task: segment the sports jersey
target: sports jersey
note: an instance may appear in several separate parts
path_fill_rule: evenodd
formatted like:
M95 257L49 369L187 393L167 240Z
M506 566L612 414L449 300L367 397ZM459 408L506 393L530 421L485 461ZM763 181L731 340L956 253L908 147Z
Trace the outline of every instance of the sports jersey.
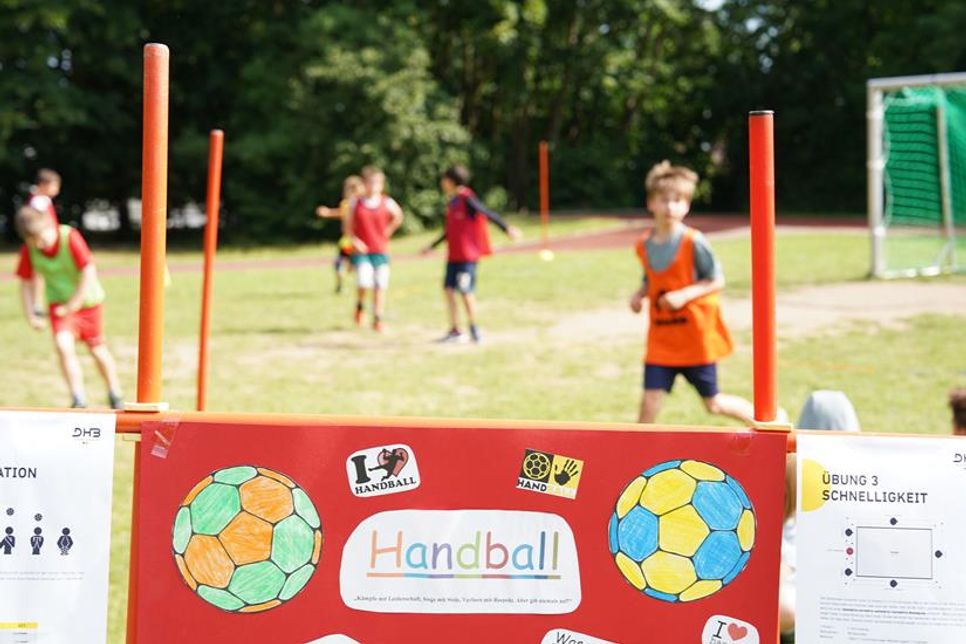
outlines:
M650 318L645 359L647 363L668 366L692 366L712 363L733 352L733 343L721 316L718 293L711 293L692 300L679 310L658 308L658 302L664 293L678 290L695 283L694 258L695 238L697 231L685 226L674 259L662 270L655 270L648 258L647 241L652 233L648 233L637 242L635 248L645 273Z
M445 233L448 249L448 262L477 262L481 257L492 254L490 243L487 217L481 217L471 204L471 200L475 202L475 194L471 189L465 186L460 186L456 194L450 201L447 208L445 224Z
M58 239L52 247L44 250L25 245L22 248L16 274L22 279L32 279L35 273L44 277L47 303L52 304L61 304L67 302L75 291L80 280L80 272L92 263L92 258L89 248L78 231L67 225L60 225L58 229ZM104 300L104 291L99 282L95 279L87 291L83 304L84 308L95 306Z
M388 227L392 220L392 216L389 206L391 199L382 195L373 200L366 198L358 199L354 202L351 233L362 241L367 247L367 254L384 254L388 253L389 242Z

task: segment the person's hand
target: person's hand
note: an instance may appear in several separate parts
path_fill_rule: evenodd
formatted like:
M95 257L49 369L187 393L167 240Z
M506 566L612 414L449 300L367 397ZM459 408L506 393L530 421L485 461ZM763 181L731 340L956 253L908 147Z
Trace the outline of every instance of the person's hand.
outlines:
M636 291L631 297L629 302L629 306L633 313L637 314L641 312L643 308L643 302L644 296L640 291Z
M35 313L31 313L28 318L28 322L33 329L38 331L43 330L46 326L46 321L44 317Z
M433 246L427 246L420 251L420 254L424 256L429 255L433 253L435 249Z
M63 317L69 313L68 306L61 304L54 306L51 311L54 316L59 317Z
M321 218L325 218L330 216L331 210L328 206L318 206L315 211L317 217Z
M517 241L522 239L523 235L521 230L515 226L510 225L507 229L507 235L511 241Z
M688 296L684 289L666 292L660 297L657 304L659 308L674 311L681 309L688 303Z
M352 237L352 247L357 253L364 254L368 253L368 246L362 240L357 237Z

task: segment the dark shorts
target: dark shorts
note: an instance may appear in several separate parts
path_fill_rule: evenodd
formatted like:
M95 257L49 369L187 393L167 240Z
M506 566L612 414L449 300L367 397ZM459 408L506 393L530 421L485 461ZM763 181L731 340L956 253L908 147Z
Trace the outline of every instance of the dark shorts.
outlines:
M471 293L475 290L477 262L447 262L444 283L444 288L448 289L452 289L465 294Z
M686 367L675 367L650 364L645 364L644 371L644 390L663 390L667 392L671 391L675 380L678 374L683 375L686 379L698 392L704 398L711 398L719 393L717 381L716 363Z

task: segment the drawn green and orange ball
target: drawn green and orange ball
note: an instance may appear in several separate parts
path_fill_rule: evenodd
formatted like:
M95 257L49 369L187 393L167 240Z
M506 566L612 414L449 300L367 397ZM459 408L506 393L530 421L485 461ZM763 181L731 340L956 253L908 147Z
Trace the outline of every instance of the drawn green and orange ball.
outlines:
M172 541L174 558L181 576L191 590L208 603L228 612L251 613L272 609L293 598L305 587L315 572L321 553L322 542L321 521L314 505L306 493L290 477L266 468L243 465L218 470L197 483L186 495L179 508L174 522Z

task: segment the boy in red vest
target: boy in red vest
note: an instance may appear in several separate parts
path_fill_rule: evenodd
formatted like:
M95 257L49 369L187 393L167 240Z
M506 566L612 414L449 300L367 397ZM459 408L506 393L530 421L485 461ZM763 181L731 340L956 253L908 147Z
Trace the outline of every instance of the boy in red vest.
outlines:
M651 168L646 178L647 207L655 219L654 227L636 243L636 252L644 270L643 284L630 298L630 307L635 314L641 312L645 298L649 301L649 326L645 359L643 391L638 422L653 424L660 410L666 393L671 391L676 375L681 374L697 390L709 412L735 418L749 424L753 422L754 408L750 402L740 397L719 393L717 381L717 362L732 352L733 342L720 314L718 292L724 287L724 277L720 266L708 243L700 232L684 225L683 220L689 211L699 176L691 170L665 161Z
M116 409L122 407L122 397L114 360L105 343L102 324L102 303L106 295L99 281L89 248L77 230L65 225L57 225L49 213L26 206L17 213L16 226L25 243L21 250L16 274L21 280L22 305L29 324L38 331L45 326L44 313L39 295L42 280L61 368L72 397L72 407L85 407L87 403L81 368L74 344L78 338L87 344L108 387L110 406Z
M403 222L403 211L393 199L383 194L386 176L379 168L368 166L361 171L366 193L360 198L354 199L343 222L343 232L351 241L353 252L351 260L357 276L357 300L355 319L357 325L362 325L364 316L364 302L367 291L373 291L373 329L378 332L383 330L383 318L385 302L385 293L389 284L389 239Z
M450 199L447 207L444 232L423 252L428 253L445 240L449 246L444 284L444 290L451 329L439 341L445 343L465 343L468 337L460 331L456 293L459 292L466 313L469 335L473 342L479 343L482 339L476 323L475 309L476 305L475 293L477 263L482 257L491 254L487 224L491 221L513 240L519 239L521 235L517 228L509 225L497 214L484 207L469 186L469 172L464 166L456 165L446 170L440 180L441 191Z

